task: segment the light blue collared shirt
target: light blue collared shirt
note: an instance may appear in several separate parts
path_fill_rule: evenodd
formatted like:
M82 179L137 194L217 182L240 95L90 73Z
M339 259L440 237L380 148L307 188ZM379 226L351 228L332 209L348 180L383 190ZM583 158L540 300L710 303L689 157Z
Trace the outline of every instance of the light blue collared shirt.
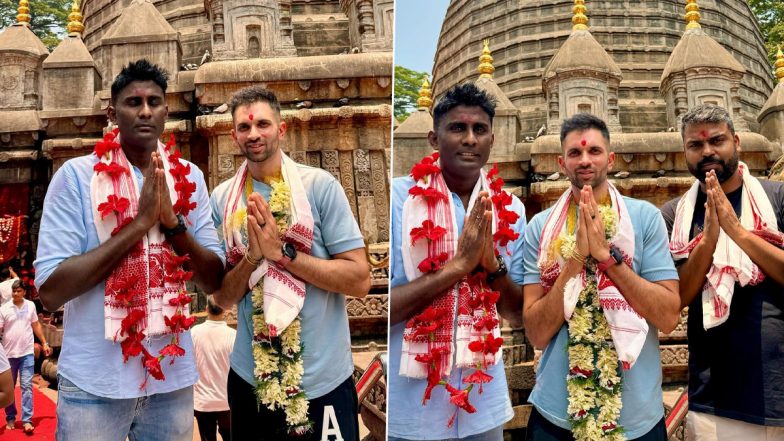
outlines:
M180 335L180 345L186 353L170 365L168 361L160 363L166 380L149 379L145 389L139 389L146 377L140 357L134 357L124 363L120 345L104 339L104 302L105 280L65 304L63 344L58 362L58 373L86 392L103 397L115 399L125 399L169 392L193 385L198 378L193 355L192 343L189 331ZM98 160L94 154L68 160L53 176L46 195L40 229L35 267L36 273L36 285L39 289L63 261L73 256L83 254L100 245L93 219L90 196L90 185L94 166ZM197 184L192 199L198 205L187 217L189 224L188 231L198 243L224 260L224 254L211 219L208 195L202 171L192 163L188 180ZM151 353L156 354L171 341L170 335L146 340L145 345ZM142 172L136 167L131 168L140 189L144 179Z
M436 387L426 405L422 406L422 398L427 382L423 380L407 378L399 375L399 370L405 321L391 326L389 340L389 377L388 432L390 436L415 440L428 440L462 438L488 431L509 421L513 416L503 362L490 366L487 373L493 377L492 381L484 385L482 394L475 388L470 395L470 401L478 410L471 414L459 409L453 427L447 427L447 423L458 408L449 401L449 395L443 387ZM394 178L392 191L391 244L392 261L390 286L395 287L409 282L404 272L401 248L403 237L401 216L403 205L414 182L411 177ZM518 198L513 197L512 210L521 216L512 228L521 236L507 245L507 252L501 251L511 279L518 284L522 284L523 278L522 253L523 235L526 225L524 206ZM451 192L459 236L462 232L466 210L457 194ZM455 388L465 388L461 378L472 373L473 369L453 368L448 381ZM390 301L395 301L393 296Z

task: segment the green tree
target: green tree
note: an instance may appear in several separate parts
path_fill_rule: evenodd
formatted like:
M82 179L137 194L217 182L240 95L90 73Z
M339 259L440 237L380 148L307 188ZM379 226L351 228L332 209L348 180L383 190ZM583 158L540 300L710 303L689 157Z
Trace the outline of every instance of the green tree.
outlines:
M67 18L72 4L72 0L29 0L29 6L31 18L31 30L41 39L44 44L50 51L56 47L65 35L65 29L67 22ZM18 0L0 0L0 28L4 29L16 22L17 9L19 4Z
M416 103L423 79L430 74L423 72L419 72L397 65L395 66L394 95L394 115L400 121L405 120L409 114L416 109Z
M761 29L771 63L775 60L775 55L779 45L784 46L784 2L781 0L746 0L755 15Z

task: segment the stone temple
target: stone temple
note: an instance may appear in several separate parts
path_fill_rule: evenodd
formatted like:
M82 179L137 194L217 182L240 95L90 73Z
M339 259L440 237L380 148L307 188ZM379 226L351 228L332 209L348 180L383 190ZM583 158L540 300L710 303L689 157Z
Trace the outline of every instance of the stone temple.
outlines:
M170 112L163 138L175 137L179 149L204 172L210 190L234 173L243 158L230 137L231 119L224 106L233 92L248 85L259 85L277 93L289 131L283 148L294 160L328 170L341 182L368 245L368 258L373 268L373 290L366 298L347 301L356 358L363 369L374 353L386 347L387 309L387 260L389 233L389 181L391 126L393 0L85 0L79 5L75 0L67 25L68 35L51 53L30 29L30 6L27 0L20 0L16 23L0 32L0 228L7 240L9 231L18 231L13 246L1 241L0 263L13 258L27 270L32 264L44 195L49 178L67 159L91 153L94 145L104 134L111 81L127 63L144 57L166 69L171 74L165 101ZM362 412L371 414L365 425L379 438L383 438L385 404L383 380L371 393ZM55 362L43 366L50 375L57 370ZM194 301L203 308L203 297ZM56 334L47 339L57 344Z
M593 113L607 121L611 134L611 147L616 153L614 184L622 193L660 205L685 191L694 182L686 167L680 133L680 118L691 106L712 102L729 109L742 142L741 158L757 176L769 173L774 180L784 178L784 157L774 165L784 146L784 54L778 53L775 83L759 29L747 3L742 0L545 0L486 1L452 0L447 8L436 51L432 83L424 81L416 111L394 129L394 176L406 175L414 163L431 151L425 135L432 128L431 105L452 85L473 81L498 101L494 125L495 141L489 162L497 164L511 191L524 200L528 218L554 202L570 185L560 173L557 158L561 153L559 133L562 120L581 112ZM507 436L515 440L526 424L531 409L525 402L534 382L534 354L521 329L505 329L505 360L516 417L506 426ZM672 404L678 396L676 388L685 386L688 356L684 319L671 335L660 335L666 403ZM675 434L682 439L682 427Z

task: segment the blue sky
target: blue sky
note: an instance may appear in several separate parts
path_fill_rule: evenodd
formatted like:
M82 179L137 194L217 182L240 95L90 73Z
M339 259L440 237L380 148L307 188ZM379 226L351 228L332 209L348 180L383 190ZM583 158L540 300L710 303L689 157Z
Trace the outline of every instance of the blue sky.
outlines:
M431 72L435 50L441 26L449 0L395 0L394 64L418 71Z

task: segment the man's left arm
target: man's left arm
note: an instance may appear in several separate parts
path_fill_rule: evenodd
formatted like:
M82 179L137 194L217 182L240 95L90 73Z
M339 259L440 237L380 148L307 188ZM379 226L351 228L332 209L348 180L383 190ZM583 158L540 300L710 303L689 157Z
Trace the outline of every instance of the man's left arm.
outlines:
M523 204L515 205L515 209L520 217L516 223L510 227L520 236L514 241L509 243L508 249L511 254L510 262L507 268L508 272L505 276L497 278L490 284L490 288L501 293L497 306L499 314L509 321L511 326L516 327L523 326L523 293L522 289L523 275L523 254L524 234L526 226L525 210ZM486 269L489 273L498 268L497 262L493 267ZM502 254L506 251L501 249ZM489 241L492 243L492 236Z
M32 329L35 335L39 340L42 343L45 355L47 356L51 355L52 351L51 347L48 344L43 333L43 330L39 320L32 323Z
M659 212L651 210L651 216L642 216L644 232L643 253L640 260L640 274L635 273L632 268L624 263L612 265L607 269L606 273L634 310L664 333L671 333L678 324L680 317L680 304L678 276L670 255L665 223ZM609 247L604 236L604 228L600 215L591 221L591 212L586 204L581 204L581 220L588 227L591 255L599 262L606 261L610 256ZM598 208L594 202L593 212L598 213Z
M212 219L208 195L205 186L203 176L195 166L191 165L194 170L189 177L197 183L197 190L193 193L197 204L190 217L192 221L185 233L175 234L167 239L177 254L181 256L187 254L190 258L187 269L193 272L193 281L208 294L213 292L220 288L224 272L224 263L219 255L222 251ZM168 190L163 181L161 190L161 224L163 228L171 229L177 226L178 220L174 212Z

